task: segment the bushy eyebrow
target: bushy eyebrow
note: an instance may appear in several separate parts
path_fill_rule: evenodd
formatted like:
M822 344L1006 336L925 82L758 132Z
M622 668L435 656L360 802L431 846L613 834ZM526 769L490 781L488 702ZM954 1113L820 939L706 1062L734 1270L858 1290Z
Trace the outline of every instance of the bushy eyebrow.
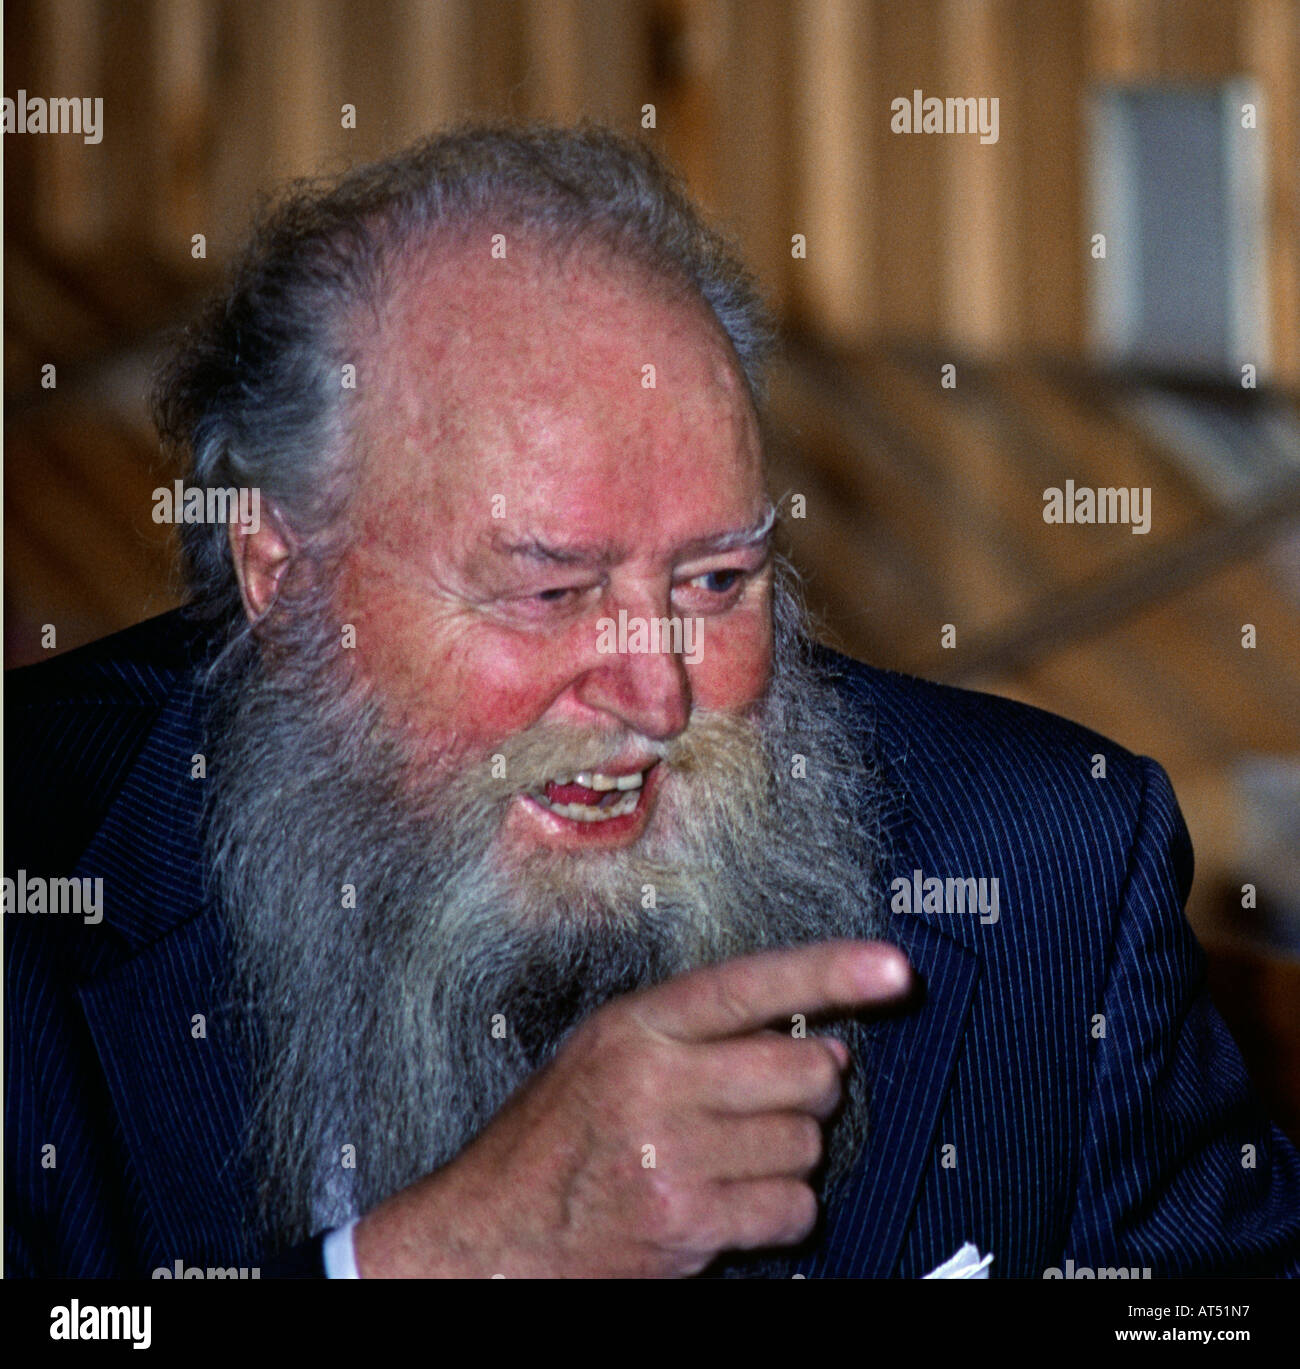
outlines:
M509 541L495 535L492 540L493 550L510 557L551 565L605 568L624 558L625 550L617 544L577 544L551 545L534 536L518 541Z
M776 517L776 508L769 504L758 522L748 528L727 532L686 544L683 550L696 555L717 554L758 545L768 540L771 536Z
M549 565L574 566L604 569L626 558L628 552L621 544L607 543L598 544L582 543L550 544L535 536L511 541L497 533L492 539L493 550L502 555ZM677 549L683 557L723 553L760 544L770 539L776 516L776 509L769 504L760 520L752 526L695 539Z

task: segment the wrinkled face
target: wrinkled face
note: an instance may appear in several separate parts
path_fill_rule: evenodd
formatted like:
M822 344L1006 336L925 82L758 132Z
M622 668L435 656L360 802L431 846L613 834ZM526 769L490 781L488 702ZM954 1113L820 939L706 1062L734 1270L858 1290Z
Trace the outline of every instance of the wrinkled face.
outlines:
M653 820L658 767L652 747L683 732L693 710L744 711L764 693L771 659L769 515L752 406L724 336L702 303L669 297L634 274L575 255L566 267L512 239L507 260L492 259L480 241L421 269L365 353L360 375L363 465L351 516L358 535L344 563L335 612L356 628L356 662L423 763L449 769L490 764L499 744L540 724L583 738L571 771L512 799L500 834L507 848L603 848L635 843Z

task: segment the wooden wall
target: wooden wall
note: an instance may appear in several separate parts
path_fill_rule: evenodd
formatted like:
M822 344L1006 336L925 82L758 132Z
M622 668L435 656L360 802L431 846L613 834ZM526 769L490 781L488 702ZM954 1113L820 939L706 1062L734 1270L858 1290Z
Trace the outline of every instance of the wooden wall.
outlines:
M62 250L79 251L114 237L150 245L163 259L184 264L191 232L205 231L218 259L237 238L254 194L288 177L338 167L381 152L456 116L475 112L602 117L638 129L644 104L656 105L655 138L685 170L698 195L732 226L790 319L848 344L905 334L989 352L1041 348L1075 355L1084 347L1088 222L1082 194L1085 96L1096 82L1255 76L1264 90L1274 351L1279 379L1300 386L1300 234L1296 234L1300 130L1300 8L1290 0L578 0L389 0L361 5L342 0L19 0L6 6L7 90L102 93L108 132L96 148L72 139L7 139L9 212ZM889 102L918 88L928 93L998 96L1000 140L892 134ZM806 261L791 259L790 236L802 231L809 243ZM343 103L357 106L356 129L339 127Z

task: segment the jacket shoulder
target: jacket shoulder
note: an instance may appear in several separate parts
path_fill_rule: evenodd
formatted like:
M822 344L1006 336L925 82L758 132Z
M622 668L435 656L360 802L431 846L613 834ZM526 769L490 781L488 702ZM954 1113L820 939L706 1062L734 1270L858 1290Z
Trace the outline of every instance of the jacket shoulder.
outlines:
M885 833L908 833L915 847L958 870L976 867L994 851L1013 852L1044 871L1063 877L1083 860L1118 890L1146 810L1152 803L1163 812L1176 863L1190 878L1192 850L1169 781L1160 766L1081 724L1015 700L884 671L825 650L824 669L859 710L881 797Z
M824 647L817 647L817 660L827 677L863 711L874 734L875 750L883 762L914 765L941 763L962 768L976 763L983 773L1003 767L1013 768L1024 778L1045 764L1048 770L1086 760L1090 779L1097 755L1105 758L1106 778L1139 779L1146 762L1122 745L1083 725L1037 707L999 695L940 683L867 665Z
M5 673L6 713L58 710L70 706L159 706L181 676L194 670L203 657L207 640L204 632L179 609L145 621L46 661L11 670Z
M188 680L195 680L206 649L205 634L180 611L170 612L42 663L6 672L4 704L8 779L5 812L6 865L33 873L64 874L70 870L98 826L170 695Z

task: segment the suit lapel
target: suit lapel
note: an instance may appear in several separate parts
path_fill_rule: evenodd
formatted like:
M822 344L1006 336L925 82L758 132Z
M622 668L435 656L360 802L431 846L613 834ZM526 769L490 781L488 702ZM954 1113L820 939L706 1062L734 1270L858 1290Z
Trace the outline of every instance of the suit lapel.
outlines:
M979 956L921 917L889 916L886 937L906 953L921 986L907 1011L880 1019L870 1026L868 1069L871 1075L869 1137L862 1159L828 1201L825 1231L816 1251L797 1266L807 1276L857 1278L894 1276L934 1142L935 1134L974 998L980 970ZM928 863L910 854L920 841L907 779L907 757L886 757L877 750L873 674L856 663L825 652L832 668L850 681L850 696L863 711L865 734L872 739L868 763L877 777L882 846L902 868Z
M198 699L190 681L181 683L166 700L154 726L105 817L73 873L104 878L105 925L134 951L148 946L197 913L204 899L200 842L204 779L191 778L194 757L203 747Z
M244 1082L235 1024L225 1002L227 954L219 918L204 906L200 824L204 780L190 778L194 755L202 749L197 699L188 681L169 697L146 744L74 873L104 879L105 925L129 948L130 958L80 987L79 996L140 1184L162 1240L162 1260L211 1258L230 1265L232 1252L244 1252L245 1181L239 1158Z
M139 1182L162 1242L157 1256L168 1266L174 1259L227 1265L247 1262L247 1179L240 1153L245 1084L233 1023L221 1000L226 954L212 914L196 918L117 969L82 988L79 995Z
M800 1268L812 1277L891 1277L895 1269L935 1138L935 1132L980 972L976 955L927 923L911 919L896 940L925 986L919 1004L904 1014L877 1022L871 1036L872 1105L870 1138L863 1158L832 1202L822 1249Z

